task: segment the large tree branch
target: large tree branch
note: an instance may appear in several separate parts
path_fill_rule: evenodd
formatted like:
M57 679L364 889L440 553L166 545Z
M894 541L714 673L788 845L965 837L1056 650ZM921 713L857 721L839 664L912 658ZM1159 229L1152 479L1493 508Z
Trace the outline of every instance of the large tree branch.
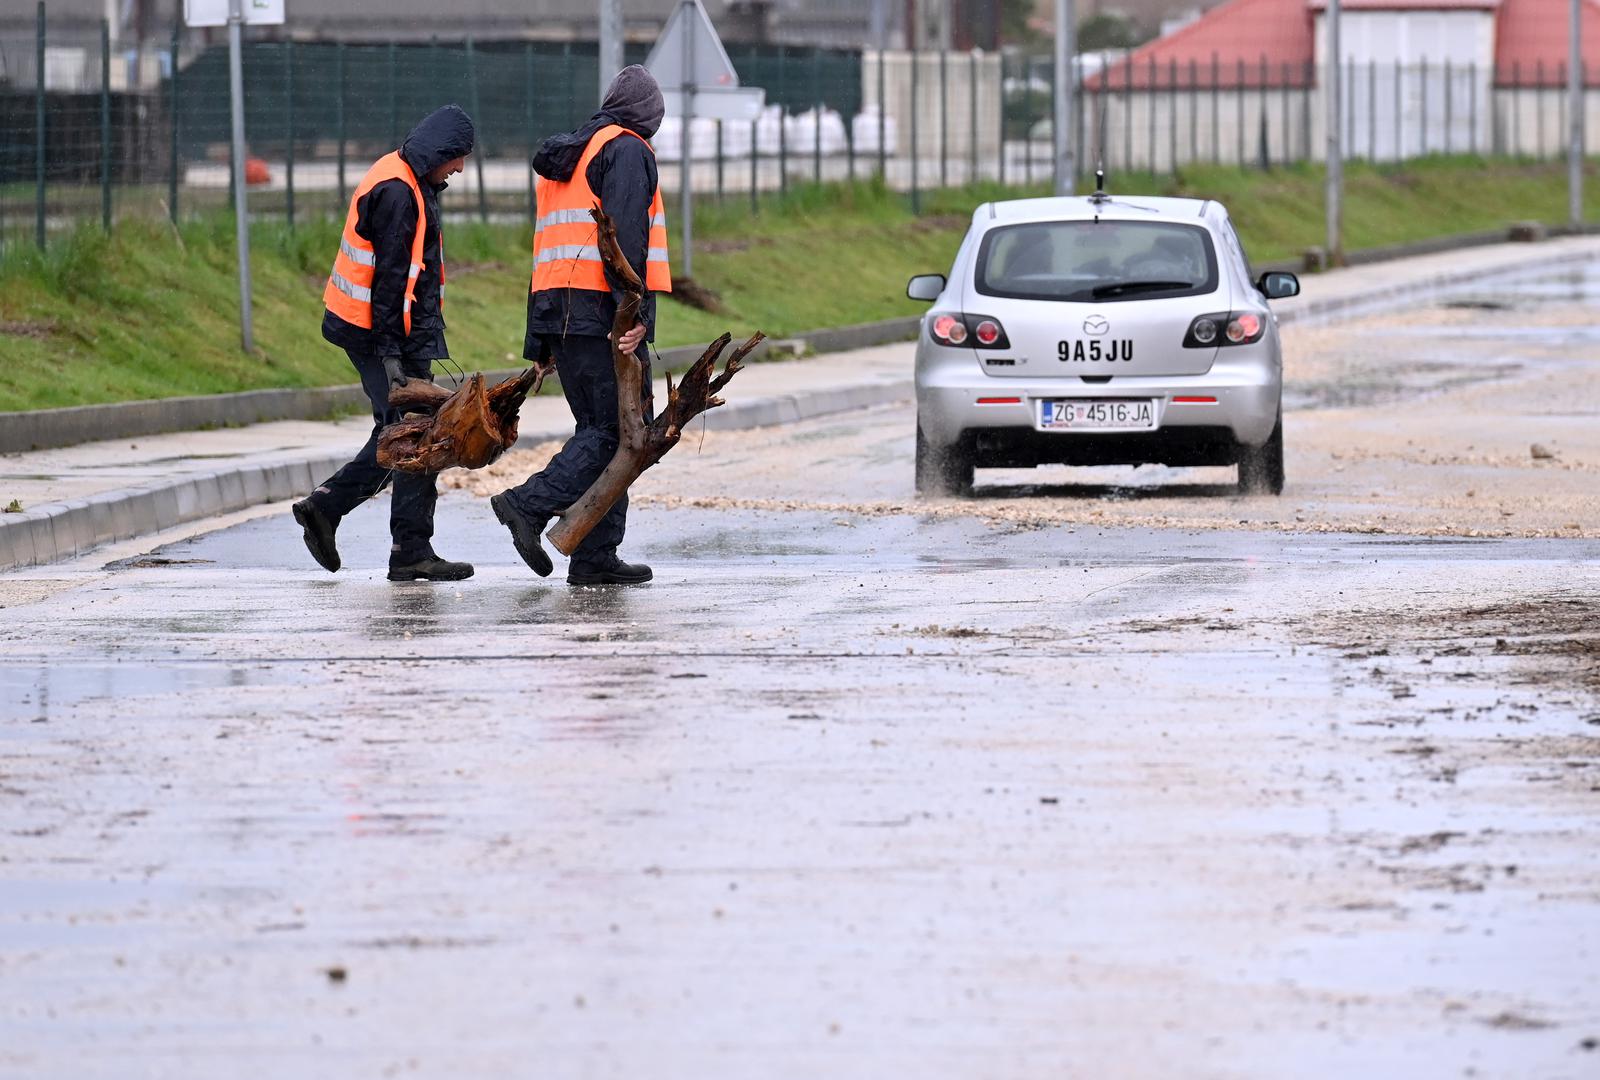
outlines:
M685 373L676 387L668 376L668 402L651 423L645 424L643 413L643 366L637 358L621 351L616 342L636 325L645 287L618 246L615 229L609 217L597 206L590 211L597 224L597 244L602 258L614 279L621 283L623 295L612 326L611 342L618 397L618 449L601 475L575 503L562 513L559 523L547 533L554 547L569 556L641 473L653 465L678 442L684 428L695 416L724 403L717 394L742 367L742 362L766 336L759 331L732 353L722 371L713 378L716 363L732 338L724 332Z

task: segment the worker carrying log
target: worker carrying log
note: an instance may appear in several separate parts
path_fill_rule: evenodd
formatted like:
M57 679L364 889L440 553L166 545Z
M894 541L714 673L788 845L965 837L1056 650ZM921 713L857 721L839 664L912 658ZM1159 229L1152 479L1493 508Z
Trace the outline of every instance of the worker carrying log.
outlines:
M378 461L379 435L386 426L402 420L402 409L390 403L390 392L411 380L432 383L432 360L448 358L442 309L445 278L438 197L450 176L460 172L474 145L473 122L461 108L450 104L428 115L409 133L400 148L376 161L353 192L336 259L324 292L323 338L346 350L372 406L374 426L371 436L354 458L292 508L309 551L322 568L336 572L341 564L334 536L342 518L393 480L388 578L392 581L466 579L474 574L471 564L438 558L432 547L436 494L435 471L392 471Z
M654 339L655 293L671 291L666 225L655 156L647 140L657 132L664 114L663 95L653 76L640 65L625 67L610 84L599 111L578 130L547 138L535 155L537 210L524 356L542 366L553 363L576 424L575 432L544 469L490 500L497 517L510 531L517 552L536 574L548 577L554 566L539 539L550 519L575 504L607 468L619 445L618 390L611 340L625 286L602 260L592 208L599 207L613 224L620 253L643 286L634 321L614 338L622 355L639 358L643 420L651 421L651 379L645 343ZM627 498L624 490L571 553L569 584L640 584L652 578L649 566L622 561L617 553L626 529Z

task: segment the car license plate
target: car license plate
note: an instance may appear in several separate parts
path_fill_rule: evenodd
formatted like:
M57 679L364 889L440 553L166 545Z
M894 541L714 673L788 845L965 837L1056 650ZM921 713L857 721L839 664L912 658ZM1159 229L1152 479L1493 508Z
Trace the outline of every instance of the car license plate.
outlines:
M1065 400L1043 400L1039 402L1038 430L1075 430L1098 429L1147 430L1156 428L1153 399L1069 399Z

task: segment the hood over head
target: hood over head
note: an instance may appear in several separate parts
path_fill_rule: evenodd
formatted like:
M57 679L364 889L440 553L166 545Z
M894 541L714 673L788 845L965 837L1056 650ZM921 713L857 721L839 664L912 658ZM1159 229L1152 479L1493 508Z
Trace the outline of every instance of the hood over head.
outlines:
M445 163L471 153L474 147L475 135L473 122L466 112L454 104L441 107L419 121L406 137L399 151L420 183L430 171Z
M655 135L665 115L664 97L654 76L642 65L630 65L619 72L608 88L598 113L576 131L550 137L541 145L533 160L536 171L547 179L564 182L570 179L591 137L603 127L614 124L627 128L647 140Z

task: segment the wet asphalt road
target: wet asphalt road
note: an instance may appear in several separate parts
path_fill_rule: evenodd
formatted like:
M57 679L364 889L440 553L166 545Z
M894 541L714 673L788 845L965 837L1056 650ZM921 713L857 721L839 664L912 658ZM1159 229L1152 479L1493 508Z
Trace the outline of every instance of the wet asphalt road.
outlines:
M0 579L0 1075L61 1078L268 1076L815 1077L1585 1077L1600 1074L1600 879L1593 843L1600 799L1600 541L1594 537L1594 272L1505 283L1458 306L1298 332L1286 367L1291 487L1282 500L1234 497L1229 470L990 473L971 502L916 503L909 491L912 411L895 407L777 430L696 436L642 481L626 553L655 565L657 582L640 590L572 589L523 570L483 499L452 491L440 504L438 549L480 567L457 586L384 582L384 506L363 509L341 527L344 573L314 570L285 511ZM496 491L535 464L506 458L507 477L472 477ZM1529 440L1549 442L1553 458L1529 461Z
M1431 539L998 525L962 518L639 508L627 550L654 563L658 581L639 590L570 589L522 570L483 501L454 492L440 503L440 551L481 565L469 583L395 586L382 580L383 513L364 509L340 530L348 571L321 575L281 511L102 570L87 565L33 574L57 591L7 609L0 645L0 1074L32 1077L251 1076L1584 1076L1600 1067L1600 887L1592 846L1599 788L1595 541Z

